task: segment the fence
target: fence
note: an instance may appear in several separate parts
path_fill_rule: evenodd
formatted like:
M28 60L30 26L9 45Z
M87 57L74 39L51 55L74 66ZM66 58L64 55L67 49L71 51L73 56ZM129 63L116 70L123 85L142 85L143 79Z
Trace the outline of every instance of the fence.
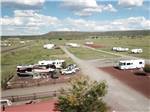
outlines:
M58 96L62 93L59 91L49 91L47 92L42 92L29 94L21 95L14 96L10 96L2 97L2 99L7 99L13 102L17 102L22 101L31 100L42 99L43 98L54 97ZM64 93L68 93L70 91L64 91Z

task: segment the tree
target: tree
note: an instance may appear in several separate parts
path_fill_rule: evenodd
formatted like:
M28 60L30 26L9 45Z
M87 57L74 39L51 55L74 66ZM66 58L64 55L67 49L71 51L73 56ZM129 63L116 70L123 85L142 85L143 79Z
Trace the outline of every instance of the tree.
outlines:
M84 76L76 78L69 83L71 83L71 87L69 89L67 94L63 88L61 92L62 93L60 97L59 95L58 102L57 104L56 102L56 109L62 112L105 112L107 109L107 107L103 100L103 98L107 92L107 86L105 81L98 82L96 81L88 81L90 80L86 77L82 77Z

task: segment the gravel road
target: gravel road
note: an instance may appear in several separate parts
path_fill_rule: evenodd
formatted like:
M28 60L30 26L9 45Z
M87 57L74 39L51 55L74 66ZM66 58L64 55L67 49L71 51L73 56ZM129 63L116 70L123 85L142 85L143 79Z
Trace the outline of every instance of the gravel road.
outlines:
M68 56L72 58L74 62L78 64L81 69L83 74L89 77L90 77L91 80L101 81L102 80L106 80L109 88L108 89L108 93L105 97L104 99L105 101L114 111L119 112L149 112L150 110L150 103L149 99L132 89L118 80L114 78L109 74L100 70L98 70L96 66L93 65L87 61L82 60L78 58L68 51L66 47L62 46L61 47L61 48Z

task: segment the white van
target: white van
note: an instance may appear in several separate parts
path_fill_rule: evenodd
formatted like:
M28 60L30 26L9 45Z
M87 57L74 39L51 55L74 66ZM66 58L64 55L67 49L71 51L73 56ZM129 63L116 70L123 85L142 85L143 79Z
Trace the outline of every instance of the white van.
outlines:
M0 99L0 105L3 106L1 105L10 106L12 105L12 102L10 100L6 99Z
M145 64L145 61L140 59L138 60L125 60L119 61L118 68L121 69L131 69L140 68L144 68Z

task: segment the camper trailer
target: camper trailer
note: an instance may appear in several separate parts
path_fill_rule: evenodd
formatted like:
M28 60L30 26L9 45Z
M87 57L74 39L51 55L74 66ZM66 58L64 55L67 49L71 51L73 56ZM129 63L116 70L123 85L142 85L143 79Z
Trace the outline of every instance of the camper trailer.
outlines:
M42 46L44 47L42 48L48 49L52 49L56 46L53 44L46 44Z
M44 61L39 61L38 64L41 65L55 65L56 68L62 68L63 63L65 63L65 60L42 60Z
M92 45L95 44L91 41L89 41L84 44L88 45Z
M55 69L49 68L47 69L33 69L33 72L38 73L50 73L54 71L55 71Z
M144 51L140 48L138 49L132 49L131 52L134 53L142 53Z
M80 47L80 45L76 43L66 43L66 46L75 47Z
M119 61L119 63L118 68L121 69L131 69L140 68L144 68L145 64L145 61L140 59L138 60L125 60Z
M129 48L116 47L113 47L112 50L115 51L121 52L125 52L129 50Z

